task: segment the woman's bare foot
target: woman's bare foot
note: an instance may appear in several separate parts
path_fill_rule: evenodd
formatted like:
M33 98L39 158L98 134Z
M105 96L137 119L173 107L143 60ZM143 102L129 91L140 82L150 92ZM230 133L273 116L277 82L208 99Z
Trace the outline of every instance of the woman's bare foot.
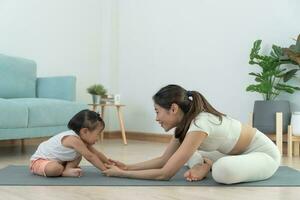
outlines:
M205 159L205 163L201 164L197 164L192 167L192 168L185 172L184 177L185 177L187 181L199 181L205 178L210 170L210 169L212 165L212 161Z
M62 176L69 177L78 177L82 176L82 169L80 168L68 168L64 170L62 174Z

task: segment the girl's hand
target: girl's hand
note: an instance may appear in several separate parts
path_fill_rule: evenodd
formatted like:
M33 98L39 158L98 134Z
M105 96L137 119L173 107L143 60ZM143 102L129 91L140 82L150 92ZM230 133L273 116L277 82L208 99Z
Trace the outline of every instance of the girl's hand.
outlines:
M109 159L106 159L105 161L105 165L114 165L116 164Z
M123 170L114 165L108 165L107 167L108 169L102 172L104 175L109 176L121 177L123 173Z
M113 164L111 165L114 165L123 170L127 170L128 168L129 167L125 164L119 161L115 160L109 158L108 160Z

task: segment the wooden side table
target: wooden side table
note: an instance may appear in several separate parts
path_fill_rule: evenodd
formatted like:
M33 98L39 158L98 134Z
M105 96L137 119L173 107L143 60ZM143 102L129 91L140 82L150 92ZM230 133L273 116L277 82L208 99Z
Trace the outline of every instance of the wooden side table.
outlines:
M121 109L123 107L125 107L125 105L119 104L87 104L91 106L92 106L92 110L95 111L96 111L98 106L101 107L101 116L104 121L104 117L105 107L115 107L117 109L117 113L121 130L123 142L125 144L127 144L126 136L125 131L124 121L122 116ZM103 141L104 139L104 131L102 131L100 136L100 140Z

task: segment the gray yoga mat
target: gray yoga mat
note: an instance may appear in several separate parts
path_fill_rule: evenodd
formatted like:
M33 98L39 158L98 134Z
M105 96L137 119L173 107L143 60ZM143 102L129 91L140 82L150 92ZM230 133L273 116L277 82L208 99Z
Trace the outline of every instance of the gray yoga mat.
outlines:
M62 177L48 178L31 174L28 169L28 166L9 166L0 170L0 185L29 186L101 186L227 186L225 185L216 183L210 175L202 181L194 182L187 182L183 177L183 173L188 169L184 166L171 180L167 181L141 180L134 179L111 177L107 177L101 174L101 172L92 166L84 166L82 167L84 174L81 178L66 177ZM274 187L278 186L291 187L300 186L300 171L298 171L289 167L281 166L277 171L274 176L267 180L254 182L243 183L231 185L228 186L247 187Z

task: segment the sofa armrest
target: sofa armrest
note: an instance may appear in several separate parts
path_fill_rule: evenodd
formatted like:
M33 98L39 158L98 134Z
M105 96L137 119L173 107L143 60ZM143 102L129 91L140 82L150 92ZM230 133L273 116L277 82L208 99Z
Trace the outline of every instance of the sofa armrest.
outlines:
M40 98L50 98L67 100L71 101L75 101L76 95L76 77L72 76L62 76L58 77L43 77L37 78L37 97Z

